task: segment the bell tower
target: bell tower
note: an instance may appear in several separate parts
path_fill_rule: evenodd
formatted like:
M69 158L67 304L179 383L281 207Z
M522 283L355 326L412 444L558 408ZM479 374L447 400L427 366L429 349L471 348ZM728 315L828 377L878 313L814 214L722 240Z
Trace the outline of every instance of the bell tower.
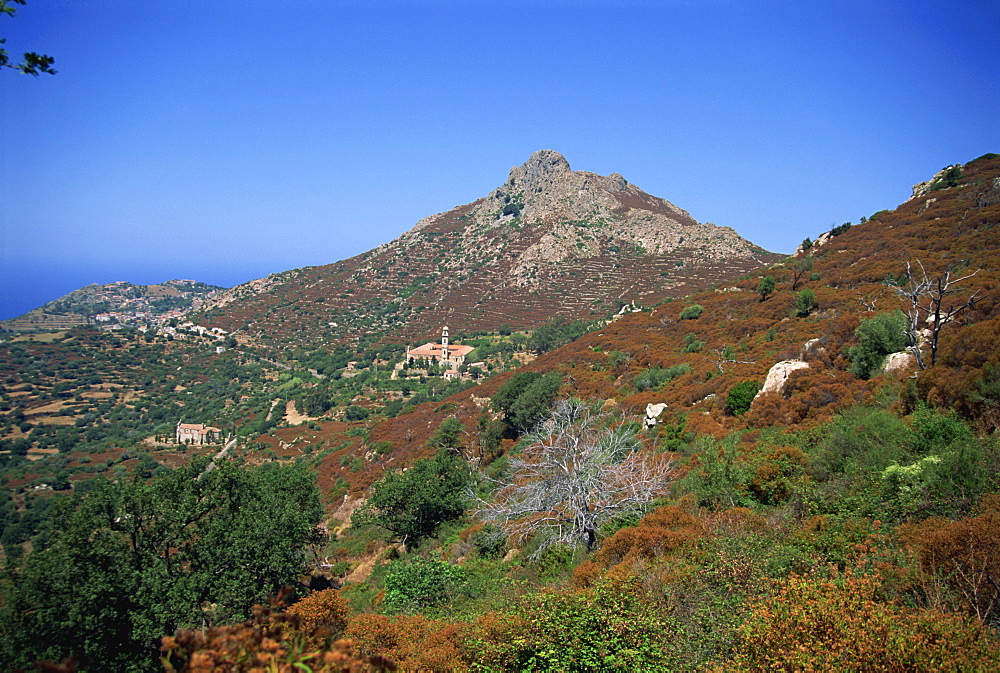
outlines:
M447 326L444 326L442 332L442 338L441 342L442 346L442 360L447 363L450 360L449 355L449 331Z

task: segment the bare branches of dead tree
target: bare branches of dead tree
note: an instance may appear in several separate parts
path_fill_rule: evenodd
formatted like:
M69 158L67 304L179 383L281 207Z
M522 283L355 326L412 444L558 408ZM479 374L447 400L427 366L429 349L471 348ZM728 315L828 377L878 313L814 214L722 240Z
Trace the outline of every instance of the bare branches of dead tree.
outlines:
M492 481L496 489L492 501L480 500L477 515L482 520L502 526L508 534L522 540L536 534L543 540L534 554L535 558L555 543L592 550L596 546L598 529L606 521L621 516L642 514L650 502L665 494L674 472L667 456L649 456L640 451L634 431L621 422L608 424L609 419L579 400L559 402L550 418L540 424L528 438L529 447L511 459L509 477Z
M960 312L973 306L980 289L954 303L949 298L963 291L959 284L977 275L980 270L957 277L952 277L952 270L946 271L944 275L933 278L929 277L922 263L917 260L921 274L917 275L910 262L906 263L907 273L907 285L890 284L900 299L904 300L905 305L904 312L908 319L906 334L910 342L910 349L921 368L926 368L927 364L920 349L921 323L925 323L930 334L929 343L931 352L930 365L935 365L939 344L940 332L944 326L955 319Z
M756 364L756 361L745 361L736 359L732 348L728 346L722 349L712 349L719 356L715 359L709 358L716 366L720 373L725 373L724 364Z

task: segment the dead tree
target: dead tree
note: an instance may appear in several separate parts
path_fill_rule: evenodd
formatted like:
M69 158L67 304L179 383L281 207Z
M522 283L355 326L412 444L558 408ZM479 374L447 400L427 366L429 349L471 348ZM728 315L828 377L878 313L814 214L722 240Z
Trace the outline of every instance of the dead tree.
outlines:
M478 498L477 516L484 521L499 525L510 535L522 540L538 534L542 541L532 557L537 558L551 545L560 544L592 550L597 545L597 532L603 523L617 517L643 514L649 503L665 494L674 474L670 460L664 456L649 456L640 451L635 434L621 422L609 425L606 416L595 412L586 403L577 400L560 402L549 419L542 422L528 438L530 447L511 459L509 477L492 481L496 489L491 502Z
M732 354L730 346L722 349L712 349L719 357L715 359L707 358L712 361L713 361L720 373L725 373L724 364L756 364L756 361L744 361L736 359L733 352Z
M973 306L979 290L958 303L950 303L946 299L960 291L959 284L977 275L979 270L956 278L952 278L952 270L946 271L944 275L933 279L929 277L922 263L917 260L921 273L917 278L911 264L907 261L907 285L890 285L896 293L905 303L904 311L908 319L906 334L910 342L910 348L919 366L924 370L927 366L920 349L920 326L922 322L927 324L930 335L929 343L931 351L930 365L935 365L938 350L940 333L943 327L954 319L962 311Z

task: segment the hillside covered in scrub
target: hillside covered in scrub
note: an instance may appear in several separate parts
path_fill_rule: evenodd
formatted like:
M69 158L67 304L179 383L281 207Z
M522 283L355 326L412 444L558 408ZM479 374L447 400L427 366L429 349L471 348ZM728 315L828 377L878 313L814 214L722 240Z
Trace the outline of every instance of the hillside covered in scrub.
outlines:
M283 355L289 344L309 349L362 344L374 338L394 343L438 334L444 323L459 331L495 331L502 325L531 331L553 317L594 320L631 302L650 303L687 294L779 258L739 236L733 229L696 221L689 213L664 199L649 195L617 174L606 176L571 169L565 157L549 149L533 153L523 165L512 168L505 183L481 199L423 219L396 239L363 254L332 264L287 271L240 285L215 297L195 319L207 325L238 333L245 342Z
M83 670L204 670L300 665L315 670L676 670L824 669L990 670L1000 658L1000 286L1000 156L991 154L941 171L907 202L805 240L795 255L725 277L683 296L665 295L593 321L556 314L530 331L517 324L453 328L452 343L472 346L477 367L423 361L386 338L313 350L290 344L281 360L250 339L219 353L202 334L169 340L75 329L50 340L1 343L5 486L0 658L8 668L76 655ZM179 420L216 426L232 443L222 461L223 446L175 443L172 429Z

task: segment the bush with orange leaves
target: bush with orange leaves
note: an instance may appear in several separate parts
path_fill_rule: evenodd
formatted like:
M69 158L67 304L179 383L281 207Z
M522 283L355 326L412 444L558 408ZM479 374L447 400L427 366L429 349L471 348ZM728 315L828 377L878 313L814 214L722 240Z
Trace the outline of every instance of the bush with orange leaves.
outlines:
M900 526L897 530L901 540L908 549L915 553L919 566L922 588L929 603L947 605L968 611L982 621L996 625L1000 620L1000 495L992 494L984 497L979 508L979 515L951 521L937 518L930 518L922 522ZM949 590L943 593L939 590L942 584Z
M690 545L704 535L706 531L699 521L676 505L661 506L641 519L636 526L621 529L605 540L595 556L595 560L608 567L624 562L641 559L647 560L666 555L682 547Z
M280 612L283 594L270 606L255 605L252 618L243 623L209 628L205 631L181 630L174 635L162 638L161 661L167 672L199 673L264 671L282 673L305 670L322 673L394 671L398 668L391 660L378 654L365 655L356 652L353 643L343 639L331 642L333 634L327 626L314 619L319 625L315 630L308 630L300 615Z
M310 633L328 633L332 635L338 635L343 633L347 625L350 613L350 607L338 589L332 588L315 592L295 603L286 610L287 614L298 617L300 630Z
M821 670L926 671L993 670L1000 659L1000 646L980 624L959 615L928 610L914 610L875 600L880 584L873 577L846 575L838 579L826 579L813 576L792 576L780 584L776 594L752 602L752 612L740 630L742 643L729 666L759 670Z
M350 622L344 635L363 652L382 655L391 659L403 670L440 671L467 670L460 649L460 636L464 625L429 619L422 615L405 615L390 618L382 615L357 615Z

